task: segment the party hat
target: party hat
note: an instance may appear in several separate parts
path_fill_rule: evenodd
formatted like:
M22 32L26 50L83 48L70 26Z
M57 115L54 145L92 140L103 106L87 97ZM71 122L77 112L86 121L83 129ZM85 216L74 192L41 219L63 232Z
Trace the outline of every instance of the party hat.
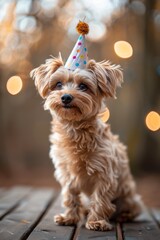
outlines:
M88 55L86 46L85 41L85 34L88 34L89 30L89 27L87 23L80 21L79 22L76 27L77 31L80 35L67 61L66 60L65 68L66 68L73 71L78 68L83 69L85 69L88 61Z

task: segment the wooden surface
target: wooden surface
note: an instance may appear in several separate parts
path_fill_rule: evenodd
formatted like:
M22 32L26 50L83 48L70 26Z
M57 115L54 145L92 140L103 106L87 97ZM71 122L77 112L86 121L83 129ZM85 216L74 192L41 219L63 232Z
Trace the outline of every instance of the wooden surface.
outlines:
M63 211L60 205L61 200L58 193L57 193L50 188L39 188L17 187L9 189L0 189L0 240L55 240L53 239L62 240L90 240L94 239L97 240L160 240L160 211L156 209L151 209L147 210L132 223L113 223L114 227L113 231L104 232L87 230L83 224L76 226L58 226L54 224L53 219L54 215Z

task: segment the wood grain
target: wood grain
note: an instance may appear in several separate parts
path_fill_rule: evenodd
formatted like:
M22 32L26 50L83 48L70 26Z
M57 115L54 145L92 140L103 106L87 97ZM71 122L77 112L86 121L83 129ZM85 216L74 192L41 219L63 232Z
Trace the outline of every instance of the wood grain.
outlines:
M87 230L85 227L85 222L78 224L78 226L57 226L53 221L53 216L64 211L64 210L61 206L61 198L57 192L55 192L51 189L42 188L34 189L23 187L16 187L7 190L1 189L0 194L1 198L0 199L0 240L74 240L93 240L91 239L100 240L160 240L160 210L154 209L146 210L133 222L124 223L122 224L113 222L114 228L113 230L104 232Z
M106 232L99 231L95 231L89 230L85 228L84 224L82 225L77 234L76 240L85 240L83 239L88 240L88 239L105 240L114 240L118 239L116 237L116 228L114 223L112 223L114 227L114 229L110 231L104 231Z
M118 240L123 240L123 235L121 225L120 223L116 223L116 227L117 237Z
M151 217L147 211L145 211L136 221L129 223L124 223L123 226L123 232L124 240L136 240L134 239L141 240L160 240L160 230L153 218Z
M16 208L22 199L28 195L31 190L31 188L23 187L15 187L11 189L10 189L4 193L0 199L0 220L9 213L15 208Z
M30 235L27 240L51 240L55 239L62 240L68 240L72 239L73 236L75 231L75 227L73 226L58 226L54 223L53 218L54 215L60 213L64 211L62 207L61 206L61 200L60 195L55 202L50 208L46 215L36 227Z
M155 209L151 209L151 214L153 218L154 218L160 228L160 210Z
M49 204L52 201L53 197L53 191L51 190L45 190L41 189L39 190L35 190L31 192L31 194L22 201L21 201L19 206L12 212L5 217L0 223L0 239L7 240L19 240L26 239L27 237L41 218Z
M5 192L5 188L0 188L0 198L2 198L4 196Z

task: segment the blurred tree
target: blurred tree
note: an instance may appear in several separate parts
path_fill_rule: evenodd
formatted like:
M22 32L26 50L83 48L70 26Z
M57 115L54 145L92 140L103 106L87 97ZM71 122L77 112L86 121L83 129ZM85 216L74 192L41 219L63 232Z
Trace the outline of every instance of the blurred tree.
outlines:
M144 100L144 109L145 113L150 110L153 110L160 106L160 74L157 73L158 64L160 64L160 49L159 45L160 39L160 29L156 27L155 20L154 18L156 14L160 14L160 2L156 0L146 0L146 11L144 21L145 21L144 34L145 51L144 52L144 86L143 84L144 89L142 92ZM143 143L141 147L141 153L140 157L141 161L141 166L145 170L150 170L159 171L160 167L160 131L154 133L150 131L145 131L143 124L142 129L143 129L141 138L142 138Z

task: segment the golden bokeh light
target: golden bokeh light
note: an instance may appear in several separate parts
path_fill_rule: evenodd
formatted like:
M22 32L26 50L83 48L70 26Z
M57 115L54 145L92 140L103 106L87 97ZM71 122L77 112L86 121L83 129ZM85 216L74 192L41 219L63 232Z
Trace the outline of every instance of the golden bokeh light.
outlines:
M152 131L156 131L160 129L160 116L157 112L153 111L152 111L148 113L145 120L146 124L146 125L148 128L149 129Z
M117 41L114 45L114 50L117 55L122 58L128 58L132 56L133 54L133 49L130 43L129 43L125 41Z
M104 108L106 109L101 113L100 112L99 117L103 122L107 122L110 116L110 113L108 108Z
M7 90L11 95L15 95L19 93L22 89L23 84L21 78L18 76L12 76L12 77L8 79L6 86Z

